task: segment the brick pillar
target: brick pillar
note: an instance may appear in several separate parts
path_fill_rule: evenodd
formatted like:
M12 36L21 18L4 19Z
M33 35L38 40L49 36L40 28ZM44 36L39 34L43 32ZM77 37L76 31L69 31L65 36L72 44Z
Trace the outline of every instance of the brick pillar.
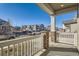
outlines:
M46 32L43 37L43 45L44 49L48 49L49 47L49 32Z
M56 30L55 32L51 32L51 40L52 42L56 42Z

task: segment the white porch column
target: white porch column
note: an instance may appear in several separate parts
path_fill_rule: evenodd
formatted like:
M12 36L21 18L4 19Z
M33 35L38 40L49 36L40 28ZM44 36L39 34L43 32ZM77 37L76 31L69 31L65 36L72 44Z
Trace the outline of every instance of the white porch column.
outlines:
M65 29L67 28L65 25L65 24L63 24L63 29L65 33Z
M55 15L50 15L51 19L51 32L55 32L56 30L55 31L56 24Z
M50 15L51 19L51 40L54 42L56 42L56 22L55 15Z
M78 36L77 39L77 48L79 53L79 3L77 6L78 10L77 8L77 28L78 32L77 30L78 35L76 36Z
M64 23L63 25L63 29L66 29L66 27Z
M79 15L78 13L77 23L77 27L78 33L77 37L78 35L77 40L77 48L79 53Z

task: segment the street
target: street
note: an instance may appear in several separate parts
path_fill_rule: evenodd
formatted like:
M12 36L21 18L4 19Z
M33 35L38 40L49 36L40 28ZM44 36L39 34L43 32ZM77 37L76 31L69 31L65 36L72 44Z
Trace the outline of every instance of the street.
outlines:
M35 36L33 35L21 35L17 37L15 37L15 39L25 37ZM7 40L15 40L13 39L0 39L0 42Z

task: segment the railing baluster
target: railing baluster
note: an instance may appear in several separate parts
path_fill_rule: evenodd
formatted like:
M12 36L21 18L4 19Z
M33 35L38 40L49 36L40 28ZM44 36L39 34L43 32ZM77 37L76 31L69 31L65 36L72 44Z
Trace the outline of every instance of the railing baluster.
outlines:
M31 56L31 41L29 39L28 46L29 47L28 50L29 52L29 56Z
M42 44L43 38L41 36L40 41L40 46L41 44L40 49L42 49Z
M38 38L36 38L36 53L38 50L38 41L37 43Z
M33 56L33 38L31 42L32 42L31 46L32 46L31 52Z
M36 40L35 42L36 39L34 37L34 55L36 51Z
M19 56L19 51L20 53L19 48L19 42L17 45L17 56Z
M42 50L43 48L43 36L42 39L42 44L41 42L42 46Z
M29 39L29 54L31 57L31 41Z
M38 50L40 50L40 45L41 47L40 41L41 41L39 37L38 39L38 43L39 41L38 45L38 47L39 45Z
M33 39L33 55L34 53L34 37Z
M10 47L8 45L7 52L7 56L11 55L10 54Z
M42 43L41 45L42 41L41 42L42 38L40 36L40 50L42 47Z
M30 43L30 39L29 41L29 57L31 54L31 50L30 47L31 49Z
M33 38L31 41L31 55L32 57L32 52L33 46L32 45L33 41L32 43Z
M36 38L36 44L37 42L36 47L36 53L38 50L39 45L37 44L39 44L37 40L40 38Z
M34 38L32 41L32 56L34 53L34 43L33 45L34 41L33 43Z
M23 41L21 44L21 56L23 56Z
M26 40L24 43L24 55L26 56L27 51L25 50L27 50L26 47Z
M34 40L34 55L35 53L35 48L36 50L35 45L35 37Z
M30 39L30 57L32 54L32 41Z
M3 56L3 47L1 47L1 56Z
M37 51L37 38L35 38L36 44L35 43L36 47L36 51L35 54Z
M27 50L26 54L28 57L28 41L26 41L26 47L27 49L26 52Z
M15 43L13 46L13 56L15 56Z
M36 37L35 39L35 54L36 52Z
M0 49L0 57L1 55L1 47Z
M38 39L39 41L38 40L39 44L38 50L42 49L41 48L41 43L40 45L41 41L41 38L40 40L41 37Z
M30 43L28 39L27 44L27 56L30 56Z
M40 39L40 49L42 49L42 43L41 45L42 41L41 42L42 38L40 37L39 41Z

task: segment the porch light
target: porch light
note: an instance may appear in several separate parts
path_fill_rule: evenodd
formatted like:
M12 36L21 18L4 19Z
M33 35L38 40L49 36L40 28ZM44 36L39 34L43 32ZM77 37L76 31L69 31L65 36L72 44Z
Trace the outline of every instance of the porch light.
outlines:
M60 5L63 9L64 5L63 4Z

